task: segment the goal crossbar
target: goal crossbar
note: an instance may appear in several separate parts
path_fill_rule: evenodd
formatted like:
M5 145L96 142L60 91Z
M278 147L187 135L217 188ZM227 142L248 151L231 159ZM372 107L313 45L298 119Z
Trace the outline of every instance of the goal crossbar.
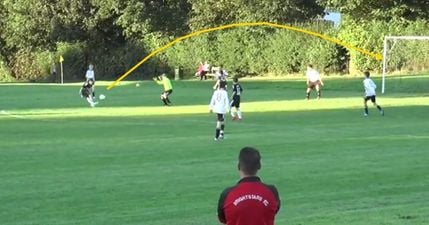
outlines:
M417 41L429 40L429 36L385 36L384 40L383 49L383 62L382 81L382 92L384 95L385 91L385 78L387 71L387 60L389 51L388 48L388 41L391 40L397 41L398 40L419 40Z

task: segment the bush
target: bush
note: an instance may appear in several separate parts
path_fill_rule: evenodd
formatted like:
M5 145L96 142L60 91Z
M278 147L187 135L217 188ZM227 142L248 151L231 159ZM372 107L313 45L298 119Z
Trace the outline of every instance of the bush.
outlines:
M323 40L292 31L275 29L264 27L240 27L197 36L179 43L171 48L166 50L165 55L169 66L175 68L179 67L187 74L194 74L200 62L207 60L211 64L215 66L222 65L234 75L256 75L268 73L282 74L295 73L303 70L308 63L312 63L320 69L326 69L329 71L339 68L337 55L339 54L338 47L333 44ZM321 32L329 32L334 33L331 25L321 23L313 24L313 30ZM308 29L312 29L310 25Z
M429 23L425 21L419 21L411 22L402 20L398 21L393 20L388 22L384 21L378 21L374 20L366 22L356 21L349 18L346 18L343 22L339 37L346 42L367 50L375 52L382 53L384 37L387 35L401 36L402 35L429 35ZM428 43L418 42L401 41L397 43L392 53L397 52L394 54L389 54L389 65L392 70L402 70L406 68L413 69L424 68L428 68ZM352 67L360 71L369 69L381 71L381 63L375 59L354 51L350 52L352 60Z
M0 56L0 82L12 82L16 80L11 76L11 72L4 59Z

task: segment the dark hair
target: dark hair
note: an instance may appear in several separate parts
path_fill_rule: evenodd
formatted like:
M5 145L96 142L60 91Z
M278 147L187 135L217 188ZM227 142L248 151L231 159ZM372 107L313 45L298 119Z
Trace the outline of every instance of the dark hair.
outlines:
M313 68L313 65L312 64L308 64L308 67Z
M370 76L370 72L369 71L365 71L364 73L365 77L369 78Z
M256 175L257 171L261 168L261 158L260 154L258 150L252 147L245 147L240 150L239 156L239 160L238 169L245 173L247 175Z
M222 80L219 82L219 88L225 88L226 86L226 82Z
M238 82L238 78L236 77L234 77L233 80L233 82Z

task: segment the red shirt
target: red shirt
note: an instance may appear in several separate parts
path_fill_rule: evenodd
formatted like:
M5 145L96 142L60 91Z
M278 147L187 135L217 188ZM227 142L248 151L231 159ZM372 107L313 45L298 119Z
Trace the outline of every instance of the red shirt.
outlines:
M220 196L218 206L218 217L220 222L229 225L274 225L275 216L280 207L280 201L277 190L275 186L262 183L259 177L253 176L255 177L247 177L240 180L236 186L225 189Z

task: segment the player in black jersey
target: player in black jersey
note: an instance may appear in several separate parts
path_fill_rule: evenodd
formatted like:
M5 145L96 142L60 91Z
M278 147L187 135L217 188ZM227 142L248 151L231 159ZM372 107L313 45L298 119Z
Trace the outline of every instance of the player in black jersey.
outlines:
M93 101L93 89L94 81L91 79L89 79L83 84L79 92L82 98L84 98L87 100L91 107L93 107L98 103Z
M233 120L242 120L242 114L240 110L241 92L242 94L243 89L239 82L238 83L238 78L235 77L233 80L233 89L231 105L230 105L231 107L230 112ZM236 110L235 110L237 115L236 117L235 112L232 110L233 106Z

